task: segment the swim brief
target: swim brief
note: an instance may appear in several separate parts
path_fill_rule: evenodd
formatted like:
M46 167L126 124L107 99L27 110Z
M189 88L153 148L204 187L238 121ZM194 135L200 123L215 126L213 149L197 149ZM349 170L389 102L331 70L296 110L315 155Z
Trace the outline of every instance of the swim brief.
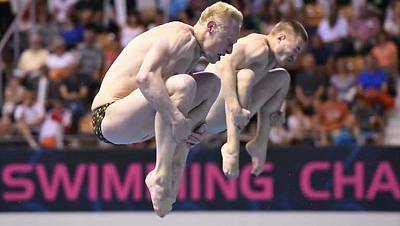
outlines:
M105 112L109 105L110 105L114 102L111 102L98 107L92 111L92 128L95 135L103 142L113 144L113 143L109 141L103 136L101 128L101 124L103 119L105 115Z

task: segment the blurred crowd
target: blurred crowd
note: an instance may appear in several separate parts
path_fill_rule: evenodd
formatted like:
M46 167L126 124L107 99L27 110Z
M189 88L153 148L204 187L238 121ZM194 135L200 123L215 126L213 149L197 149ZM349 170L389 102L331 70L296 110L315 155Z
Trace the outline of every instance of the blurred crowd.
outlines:
M396 96L399 70L400 20L400 0L393 0L233 0L228 2L237 7L244 15L242 37L253 32L267 34L280 19L293 18L303 23L309 34L310 40L304 53L294 64L287 68L291 75L291 89L287 99L286 123L281 127L273 127L270 136L270 143L277 145L306 144L315 146L348 144L353 145L382 144L388 117L392 113ZM3 100L1 108L0 135L3 141L16 136L22 137L31 148L61 148L72 143L66 141L65 136L79 137L73 143L79 145L80 137L92 137L90 104L99 87L102 77L123 48L136 36L155 26L174 20L193 25L204 8L215 1L197 0L171 0L167 11L161 7L138 8L139 1L127 1L127 15L125 20L121 20L112 2L105 10L101 0L35 0L36 21L29 20L29 11L22 15L19 28L21 50L17 62L12 62L13 46L11 40L2 53ZM240 137L244 143L255 133L256 124L252 121ZM206 138L208 143L224 143L225 135ZM131 145L135 147L153 147L154 140L143 143ZM207 62L202 61L196 66L197 71L203 70ZM92 136L94 144L101 144Z

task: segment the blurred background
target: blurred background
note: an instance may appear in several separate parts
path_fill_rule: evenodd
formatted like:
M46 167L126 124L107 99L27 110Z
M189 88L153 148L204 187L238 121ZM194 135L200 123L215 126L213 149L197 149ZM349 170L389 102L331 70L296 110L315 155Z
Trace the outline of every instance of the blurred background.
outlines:
M226 1L238 8L244 15L241 37L254 32L267 34L276 23L285 18L297 19L305 26L310 38L305 52L287 69L291 75L291 89L287 98L286 123L281 127L274 127L271 132L265 175L258 179L250 176L246 170L250 160L243 151L241 177L236 180L228 180L221 175L219 149L225 141L225 134L209 137L190 152L187 172L175 210L198 210L205 215L195 215L191 219L211 217L209 222L200 225L225 225L219 219L232 219L230 225L242 225L243 221L233 216L240 214L254 220L253 225L261 225L273 218L272 225L290 225L279 220L291 217L295 225L375 225L384 223L400 226L400 105L399 94L400 0L234 0ZM164 222L155 220L142 180L154 160L154 140L138 144L113 146L101 142L92 134L90 105L108 68L131 39L155 26L175 20L194 25L203 9L216 1L193 0L0 0L0 167L2 179L0 183L0 225L23 225L16 220L29 216L41 222L33 225L45 225L47 220L29 212L92 211L103 217L98 211L116 210L131 211L149 216L137 221L132 225L150 225ZM244 145L255 134L256 124L254 118L240 138ZM71 219L54 213L46 215L48 220ZM194 69L201 72L208 63L202 59ZM133 223L128 219L117 224ZM233 211L231 215L218 210ZM168 222L176 225L172 216ZM76 218L75 224L84 223ZM352 216L341 211L351 211ZM99 220L97 226L107 221ZM22 211L26 214L12 215ZM178 211L175 216L186 213ZM126 219L116 217L106 219Z

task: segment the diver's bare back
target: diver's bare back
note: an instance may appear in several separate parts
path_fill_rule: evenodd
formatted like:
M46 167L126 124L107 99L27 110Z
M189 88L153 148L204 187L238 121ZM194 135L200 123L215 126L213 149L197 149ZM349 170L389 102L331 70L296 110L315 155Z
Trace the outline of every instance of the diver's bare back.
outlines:
M175 40L179 40L183 36L187 37L189 31L192 36L188 43L193 48L186 48L190 50L181 55L170 58L167 66L163 68L162 75L164 79L176 74L189 73L197 62L200 56L200 52L199 48L196 48L197 42L193 34L193 28L186 24L179 22L170 22L152 29L143 33L132 40L123 50L111 66L104 77L100 89L93 102L92 109L94 109L100 106L120 99L128 95L133 91L138 88L135 80L140 68L147 53L154 44L160 42L160 40L168 40L167 43L173 46Z
M271 58L270 54L270 50L266 42L266 36L262 34L253 33L241 38L240 38L234 47L233 53L228 56L223 57L230 57L239 58L240 64L239 68L235 68L236 72L242 69L250 69L254 71L255 75L253 83L256 83L262 78L272 69L276 67L276 63ZM214 64L209 64L206 69L206 71L213 72L219 77L220 77L222 73L219 69L218 65L222 65L228 63L223 59Z

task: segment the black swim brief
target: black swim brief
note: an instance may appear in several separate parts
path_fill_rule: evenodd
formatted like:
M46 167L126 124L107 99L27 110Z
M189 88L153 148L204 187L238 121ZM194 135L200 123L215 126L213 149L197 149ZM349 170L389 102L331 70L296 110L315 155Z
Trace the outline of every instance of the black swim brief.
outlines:
M103 142L113 144L113 143L109 141L103 136L101 128L101 124L103 119L105 115L105 112L109 105L110 105L114 102L111 102L98 107L92 111L92 128L95 135Z

